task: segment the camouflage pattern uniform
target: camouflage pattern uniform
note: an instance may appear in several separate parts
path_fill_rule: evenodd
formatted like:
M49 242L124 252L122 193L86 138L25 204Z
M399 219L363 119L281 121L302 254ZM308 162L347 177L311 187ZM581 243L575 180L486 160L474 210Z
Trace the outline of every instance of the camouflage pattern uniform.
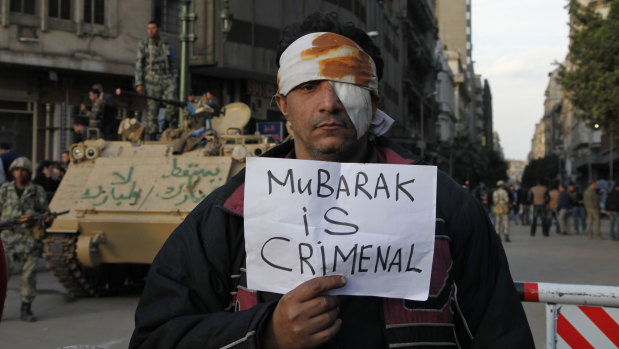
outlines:
M178 72L176 67L175 58L173 47L168 40L161 38L157 43L149 37L148 37L139 42L135 67L135 86L144 85L146 95L159 98L168 99L178 99L177 94L177 84ZM148 119L146 125L146 132L150 134L157 132L157 118L160 102L148 99ZM176 110L174 106L167 104L166 119L168 123L172 120Z
M101 128L102 124L102 120L104 115L105 109L105 101L99 97L93 104L90 110L84 111L83 115L89 119L89 127L94 128Z
M42 245L40 240L44 226L34 226L29 221L15 226L11 229L3 229L0 234L5 250L8 271L16 260L22 263L21 284L21 301L25 303L32 303L36 295L36 286L35 271L37 259L41 252ZM0 220L6 220L20 217L25 214L36 214L48 211L46 192L42 187L31 182L27 184L20 198L16 191L15 180L1 185L0 190Z

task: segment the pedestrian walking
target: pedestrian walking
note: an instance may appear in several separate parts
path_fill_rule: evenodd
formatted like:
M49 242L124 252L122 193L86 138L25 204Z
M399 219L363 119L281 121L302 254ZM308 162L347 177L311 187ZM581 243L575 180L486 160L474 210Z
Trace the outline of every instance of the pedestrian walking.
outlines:
M25 221L10 228L3 228L0 233L1 239L5 249L7 268L9 276L12 265L16 262L20 262L21 268L21 287L20 292L21 302L21 309L20 320L32 322L36 320L31 310L31 305L36 295L36 276L35 271L37 259L41 252L42 245L40 240L44 229L43 222L26 222L32 214L43 213L48 211L45 189L31 182L32 166L30 160L24 157L14 160L9 169L15 178L13 181L3 184L0 188L0 207L1 213L0 220L7 220L19 218ZM51 223L51 215L47 220Z
M520 207L519 212L520 221L522 225L530 225L530 202L528 193L528 189L521 186L518 190L518 203Z
M508 192L507 192L505 183L501 179L497 183L497 189L493 193L493 211L495 215L495 229L500 239L503 235L505 242L510 242L509 235L510 226L509 225L509 207L510 201Z
M565 187L560 184L559 187L559 191L558 214L558 220L560 228L559 233L563 235L568 235L569 231L568 216L570 208L570 199Z
M176 67L175 56L173 47L168 40L160 37L159 30L159 24L155 21L150 21L147 26L148 37L143 39L138 46L134 77L136 90L140 94L145 94L152 97L177 100L177 89L178 71ZM147 102L148 106L148 113L146 125L146 133L150 139L155 139L156 135L164 129L171 126L175 122L174 117L177 109L171 104L166 104L165 125L159 128L158 119L159 110L161 103L157 101L149 99Z
M552 226L554 220L556 227L556 233L559 234L561 230L558 217L558 209L559 199L560 193L557 187L553 187L548 193L549 198L548 205L548 220L547 224L549 231Z
M585 232L586 228L586 214L585 209L583 203L583 196L582 192L579 188L572 184L568 186L569 190L568 194L570 198L571 212L575 234L580 234L580 231Z
M547 204L549 200L548 191L546 186L542 185L540 180L538 180L537 185L531 188L529 192L530 194L530 200L533 204L533 218L531 224L530 235L535 236L537 225L537 218L539 217L541 221L542 228L542 232L544 236L549 236L548 232L547 209Z
M514 185L510 185L508 192L510 195L510 218L514 223L514 224L518 225L519 221L519 209L518 196L519 194Z
M595 225L595 235L597 239L602 239L600 227L600 198L596 190L597 186L595 181L590 184L588 189L583 193L583 200L584 206L586 210L587 216L587 233L590 239L593 239L593 225Z
M606 207L605 207L610 218L610 231L611 239L615 241L619 240L619 193L619 183L616 183L613 190L609 194L606 201Z

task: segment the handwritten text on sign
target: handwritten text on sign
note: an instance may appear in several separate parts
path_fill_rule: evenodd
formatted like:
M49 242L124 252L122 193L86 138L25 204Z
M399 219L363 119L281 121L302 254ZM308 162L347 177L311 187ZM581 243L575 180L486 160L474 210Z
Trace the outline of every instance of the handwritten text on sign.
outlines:
M244 210L248 288L285 294L306 280L324 275L345 275L348 281L344 288L336 290L331 294L365 295L416 300L425 300L428 296L433 257L436 202L436 167L426 166L340 163L285 159L247 158Z

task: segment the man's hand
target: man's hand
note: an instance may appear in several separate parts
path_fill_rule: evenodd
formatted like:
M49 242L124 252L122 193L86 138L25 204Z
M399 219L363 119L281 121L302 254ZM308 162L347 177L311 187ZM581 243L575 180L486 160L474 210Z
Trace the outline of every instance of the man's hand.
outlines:
M339 317L339 302L337 296L322 295L325 291L343 287L347 280L341 276L323 276L305 282L283 296L279 301L271 317L268 321L263 342L264 348L313 348L325 343L334 337L340 329L342 321Z
M86 110L86 105L84 104L80 104L80 111L82 111L82 112Z
M56 217L56 215L46 211L47 215L44 219L45 224L46 223L50 223L53 222Z
M139 85L137 86L136 87L136 92L139 94L144 94L144 89L143 85Z
M24 223L29 221L32 217L30 214L24 214L16 220L16 223Z

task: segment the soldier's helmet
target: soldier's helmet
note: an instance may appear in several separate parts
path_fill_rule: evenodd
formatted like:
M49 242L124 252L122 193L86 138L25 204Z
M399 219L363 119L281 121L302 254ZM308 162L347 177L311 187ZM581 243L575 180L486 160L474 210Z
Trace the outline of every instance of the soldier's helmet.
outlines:
M13 169L20 168L28 170L30 172L32 172L32 166L31 162L28 158L24 157L19 157L13 161L9 167L9 171L12 171Z

